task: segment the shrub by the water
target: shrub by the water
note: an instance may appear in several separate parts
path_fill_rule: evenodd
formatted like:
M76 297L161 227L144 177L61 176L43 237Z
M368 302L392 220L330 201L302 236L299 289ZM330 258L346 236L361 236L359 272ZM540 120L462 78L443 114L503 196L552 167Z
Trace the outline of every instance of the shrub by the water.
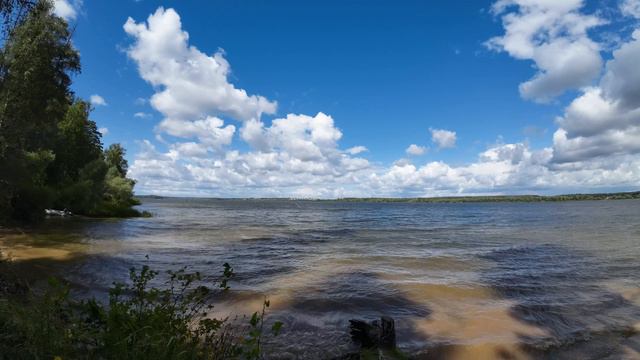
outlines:
M245 325L234 321L213 318L207 314L213 308L209 303L212 296L228 290L228 281L233 275L233 269L226 263L221 281L213 287L200 285L202 281L200 273L188 273L184 268L175 272L169 272L165 286L158 288L149 284L159 274L146 266L138 271L130 269L130 284L116 284L110 289L108 305L95 300L75 300L70 297L69 287L56 280L51 280L45 292L40 294L21 290L15 291L9 286L15 279L0 278L0 310L0 359L244 359L257 359L262 356L261 343L265 314L270 302L265 300L262 311L254 313ZM270 329L271 335L277 335L283 323L275 322Z

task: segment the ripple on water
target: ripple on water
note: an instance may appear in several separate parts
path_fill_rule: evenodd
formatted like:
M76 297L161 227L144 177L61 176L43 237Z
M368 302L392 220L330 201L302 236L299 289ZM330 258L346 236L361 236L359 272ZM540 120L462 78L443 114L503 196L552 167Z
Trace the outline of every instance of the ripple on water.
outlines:
M230 262L237 271L230 294L216 302L218 314L250 313L259 309L266 294L272 300L271 317L286 322L282 337L268 340L266 345L281 358L326 359L354 349L347 334L348 320L353 317L372 319L384 314L395 317L401 348L428 358L477 359L557 358L562 359L639 358L637 333L640 329L640 249L638 245L640 201L508 204L381 204L268 200L248 201L192 199L145 200L144 209L155 213L154 218L118 221L57 221L26 235L51 241L34 241L30 246L89 253L82 264L73 266L73 276L94 288L106 289L114 279L121 279L129 266L145 262L161 271L188 265L213 280L220 274L222 262ZM19 250L18 241L10 246Z

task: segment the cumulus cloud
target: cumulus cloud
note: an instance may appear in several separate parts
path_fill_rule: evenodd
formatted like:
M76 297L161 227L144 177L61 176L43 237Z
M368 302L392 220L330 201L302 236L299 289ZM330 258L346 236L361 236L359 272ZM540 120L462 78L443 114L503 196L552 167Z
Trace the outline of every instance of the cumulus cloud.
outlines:
M368 160L353 157L340 150L337 143L343 134L334 125L333 119L325 114L319 113L315 116L289 114L287 117L273 120L271 126L261 126L249 142L259 142L259 146L254 151L243 153L233 150L203 159L194 159L205 157L206 151L201 146L211 144L206 139L198 138L199 143L174 144L168 153L160 153L145 143L145 156L136 158L131 168L132 175L140 178L161 161L168 167L184 166L183 171L197 181L211 185L215 184L219 186L241 185L249 187L288 186L298 186L331 181L344 176L353 176L359 171L369 167ZM210 126L210 133L219 133L215 140L225 144L231 140L233 125L222 127L222 122L215 118L209 118L207 123L197 126ZM171 130L174 136L189 137L198 137L203 131L182 125Z
M518 193L572 191L613 187L628 188L637 185L640 178L640 159L627 155L621 155L605 160L590 160L577 164L557 164L552 161L554 149L548 148L534 150L524 143L497 144L480 153L476 161L460 166L453 166L441 161L433 161L418 167L407 160L398 161L389 167L374 167L364 159L352 158L344 155L320 161L305 161L292 157L288 152L248 152L228 151L221 158L209 159L196 143L174 144L168 152L159 152L149 143L145 141L143 150L131 166L132 175L139 180L138 186L141 191L178 195L192 195L203 194L219 196L272 196L330 198L349 196L430 196L461 194Z
M365 152L369 151L368 150L365 146L354 146L356 147L352 147L345 150L348 153L352 155L356 155Z
M171 149L168 154L171 159L192 158L205 158L209 156L209 151L206 144L193 142L186 142L182 143L175 143L171 145Z
M606 161L596 160L586 161L580 164L556 164L552 162L553 150L549 148L534 150L524 143L497 144L480 153L476 161L463 166L452 166L441 161L430 162L419 167L407 161L397 162L389 168L372 174L366 185L370 187L369 191L376 194L392 196L429 196L461 194L520 193L559 191L581 191L585 189L612 188L610 187L627 188L636 186L640 178L640 159L626 155L617 156Z
M425 154L427 150L427 148L422 146L419 146L415 144L411 144L405 151L408 155L419 156Z
M567 136L567 132L563 129L559 129L555 132L553 137L554 149L554 160L559 163L572 162L583 162L598 157L606 157L614 155L634 154L640 152L640 126L634 126L624 130L619 130L611 129L590 137L577 137L571 138Z
M77 8L81 7L82 2L77 0L72 3L67 0L54 0L54 11L55 15L63 18L68 21L75 20L77 16Z
M640 153L640 76L637 60L640 56L640 28L634 31L630 40L617 46L604 66L600 55L601 47L589 38L588 31L605 22L596 16L583 14L584 0L553 1L539 0L500 0L493 4L493 12L502 17L505 34L487 41L489 47L506 52L517 59L533 60L538 71L534 78L520 85L522 97L545 101L569 89L580 89L580 95L570 102L563 114L556 119L559 128L554 132L551 162L549 166L554 170L583 168L592 171L599 165L607 164L605 160L618 161ZM636 0L624 0L620 2L620 11L627 16L639 17L640 2Z
M147 149L143 151L141 156L137 156L131 167L131 175L138 179L141 191L176 194L182 192L190 194L204 192L221 196L293 196L306 189L307 196L311 196L308 190L313 189L314 198L324 194L329 197L339 196L344 193L340 186L355 186L368 170L370 164L364 159L351 157L337 151L325 157L310 159L283 151L260 152L256 151L244 153L233 150L212 158L197 143L173 144L168 152L163 153L149 147L150 143L144 143Z
M376 164L358 156L368 149L362 145L341 149L342 132L331 115L321 112L314 115L290 114L279 116L269 122L262 121L261 114L274 114L277 104L258 95L250 95L228 82L230 67L222 52L207 56L188 44L188 34L182 30L179 16L171 9L160 8L143 24L128 20L124 28L134 41L127 53L138 65L141 77L153 85L156 90L150 104L164 116L155 128L159 134L166 135L157 146L148 140L140 141L140 150L130 166L130 175L137 179L137 191L171 195L252 197L258 196L331 198L349 196L428 196L466 194L551 192L606 188L630 188L640 183L640 139L638 74L633 59L640 58L637 47L639 34L613 52L600 81L582 89L579 97L569 104L557 121L558 129L553 136L553 146L534 150L526 142L500 143L490 146L466 164L453 166L442 161L434 161L418 166L410 158L397 160L390 165ZM563 71L574 71L546 65L542 58L553 54L546 46L564 44L592 49L585 32L601 20L580 14L582 1L511 0L497 2L493 11L502 15L507 31L502 40L492 40L492 44L513 55L522 51L518 58L534 60L540 72L529 82L547 90L529 92L539 99L586 82L560 80ZM456 147L457 135L455 131L430 128L431 140L438 149ZM410 155L422 155L428 148L413 144L405 151ZM239 120L239 125L225 124L224 117ZM234 139L244 142L243 146L234 146ZM550 86L559 80L562 86ZM520 18L527 20L516 26Z
M105 127L102 127L98 129L98 133L99 131L102 135L103 136L107 135L109 133L109 129Z
M554 146L554 157L556 162L579 162L595 157L614 155L634 154L640 152L640 69L637 65L637 61L640 57L640 30L636 30L633 34L632 39L613 52L612 59L607 62L604 74L598 86L585 89L582 95L575 99L567 108L563 116L556 121L560 127L553 136Z
M90 96L90 103L95 106L106 106L107 104L105 100L102 96L95 94Z
M166 116L156 127L157 133L169 135L179 141L172 142L163 140L168 149L159 151L148 139L140 143L141 149L130 167L130 174L138 180L138 189L155 193L194 194L204 193L225 196L312 196L339 196L347 191L339 185L354 186L370 167L368 160L355 156L367 150L363 145L341 150L338 143L343 134L336 126L332 117L319 111L315 116L301 114L290 114L272 120L268 126L259 118L262 113L275 111L275 104L261 97L251 96L229 84L226 77L229 65L220 53L205 59L192 47L185 51L187 34L180 30L179 18L173 10L160 9L148 19L148 26L136 24L130 19L125 26L137 39L129 55L139 63L141 76L153 83L144 64L146 57L137 53L139 49L148 47L139 45L148 41L147 37L161 37L163 46L171 37L188 59L172 61L179 68L191 66L189 59L201 60L203 65L210 66L211 76L205 84L199 74L177 78L180 86L174 86L169 79L162 80L164 87L151 98L151 105ZM171 97L176 99L190 95L181 93L206 86L211 86L211 95L206 102L193 104L199 111L184 110L180 107L167 107L157 101L165 99L164 93L171 88ZM252 149L247 152L228 149L236 132L235 125L226 125L221 118L214 114L226 115L241 121L240 138ZM154 65L150 67L164 73L163 55L175 60L175 47L153 58ZM236 91L236 95L218 98L225 91ZM147 34L164 31L173 34ZM170 69L169 78L176 69Z
M259 119L263 113L272 114L276 111L276 103L258 95L249 95L245 90L237 88L229 82L230 66L221 50L212 55L207 55L188 43L189 35L183 30L179 15L173 10L160 7L155 13L150 15L146 22L137 23L130 17L124 25L125 32L133 39L133 44L127 49L127 54L137 64L140 76L158 90L150 99L151 105L171 121L187 121L205 118L209 116L226 115L239 120Z
M618 49L613 52L613 58L607 62L606 71L601 83L605 96L616 101L619 106L624 110L635 109L640 107L640 73L637 61L640 55L640 28L633 32L631 41L624 44Z
M640 0L623 0L620 5L621 10L624 15L631 16L636 18L640 18Z
M583 0L550 1L546 0L498 0L492 7L492 12L501 17L505 31L504 35L492 38L485 44L491 49L505 52L517 59L532 60L538 72L532 78L519 86L521 97L543 102L548 101L568 90L590 85L599 75L602 65L600 46L589 38L587 31L605 22L595 15L586 15L581 12Z
M373 183L383 192L391 192L391 186L398 186L410 194L426 196L430 194L455 193L477 193L494 192L508 189L512 191L518 188L530 189L545 186L544 178L548 172L545 164L548 160L547 149L540 152L533 152L523 143L498 145L479 154L477 161L464 166L454 167L440 161L431 162L419 167L407 162L395 164L385 172L379 175L375 175ZM533 175L535 180L531 182Z
M231 143L233 135L235 132L235 126L231 125L224 126L224 122L220 119L216 117L207 117L207 118L195 121L180 120L168 118L163 120L158 126L161 131L175 137L190 139L197 139L203 144L217 150L221 149L222 147Z
M451 148L455 147L457 136L456 132L442 129L430 129L429 130L431 134L431 138L433 143L437 145L438 149Z

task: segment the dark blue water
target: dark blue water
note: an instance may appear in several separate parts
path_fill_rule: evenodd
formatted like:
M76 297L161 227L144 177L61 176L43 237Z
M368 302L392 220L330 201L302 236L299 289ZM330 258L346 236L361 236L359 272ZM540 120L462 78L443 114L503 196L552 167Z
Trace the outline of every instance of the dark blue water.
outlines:
M635 334L640 328L640 200L545 203L463 203L455 204L363 203L261 200L146 199L142 207L155 215L149 219L109 220L56 219L29 233L32 244L71 251L72 257L55 265L92 295L105 290L113 280L126 280L128 267L145 263L159 270L175 269L185 265L215 280L224 262L232 264L237 274L232 284L232 295L217 302L218 313L248 313L258 308L266 295L272 300L271 319L282 319L286 325L281 338L267 341L272 353L285 358L329 358L352 350L347 331L349 318L375 319L383 314L395 318L400 346L406 352L431 357L481 359L506 358L640 358L640 338Z

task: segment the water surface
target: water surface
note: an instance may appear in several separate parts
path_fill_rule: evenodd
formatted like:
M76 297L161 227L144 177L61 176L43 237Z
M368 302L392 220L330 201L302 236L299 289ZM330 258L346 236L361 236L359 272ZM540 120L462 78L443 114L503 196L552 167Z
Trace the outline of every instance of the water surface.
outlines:
M158 270L176 269L185 265L214 279L218 277L224 262L232 264L237 274L232 284L232 295L220 300L216 308L219 313L248 313L258 308L265 294L272 300L271 318L285 321L283 335L267 344L278 358L331 358L354 349L347 334L349 318L375 319L384 314L395 318L399 345L404 351L428 358L491 359L497 358L640 359L640 292L640 200L545 203L467 203L449 204L409 203L360 203L265 200L145 199L142 207L154 214L154 218L118 220L54 219L21 235L1 235L5 248L24 255L28 264L64 274L84 293L101 296L114 280L126 280L128 267L145 263Z

